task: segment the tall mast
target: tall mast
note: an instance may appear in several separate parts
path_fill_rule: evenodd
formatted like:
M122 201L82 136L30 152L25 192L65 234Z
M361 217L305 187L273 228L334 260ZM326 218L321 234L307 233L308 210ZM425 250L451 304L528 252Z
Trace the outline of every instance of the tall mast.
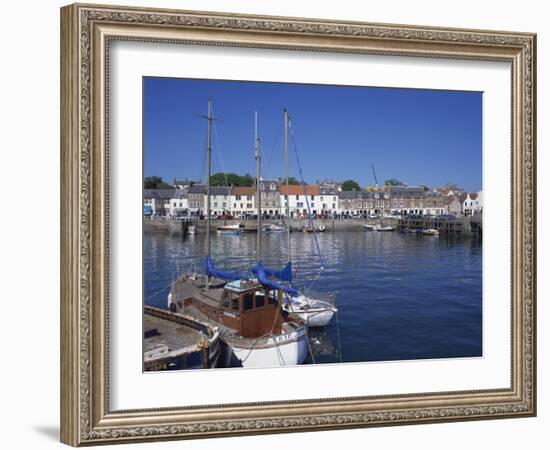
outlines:
M257 261L261 261L261 198L260 175L260 140L258 136L258 114L259 113L255 112L255 148L256 170L256 195L258 208L257 225Z
M208 100L208 114L207 119L208 123L207 142L207 176L206 199L207 221L206 237L207 243L207 256L210 257L211 249L210 228L211 222L210 218L211 214L210 198L211 158L211 135L212 113L212 106L211 97ZM210 277L208 277L207 288L209 288L210 282Z
M287 247L288 261L291 261L291 254L290 231L290 217L289 194L289 176L288 153L288 113L285 107L284 112L284 121L285 143L284 147L285 157L285 168L286 188L285 197L286 207L287 229Z

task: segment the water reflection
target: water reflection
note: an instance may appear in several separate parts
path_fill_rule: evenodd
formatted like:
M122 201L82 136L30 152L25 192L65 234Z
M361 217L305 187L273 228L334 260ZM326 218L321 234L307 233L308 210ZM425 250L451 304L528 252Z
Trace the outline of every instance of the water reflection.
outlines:
M295 232L291 234L292 259L295 271L296 287L335 294L339 311L340 333L335 319L323 330L311 330L314 356L323 362L362 361L475 356L481 355L482 309L482 246L478 240L391 233L361 232L326 232L318 235L325 270L320 277L320 263L311 234ZM162 234L146 234L144 238L144 295L146 304L165 307L169 284L176 272L193 268L202 269L206 246L205 234L191 235L183 242L181 237ZM239 236L212 234L212 257L219 269L246 272L255 264L256 237L253 233ZM263 235L263 260L268 267L282 267L287 261L286 235L282 234ZM342 352L338 351L340 341Z

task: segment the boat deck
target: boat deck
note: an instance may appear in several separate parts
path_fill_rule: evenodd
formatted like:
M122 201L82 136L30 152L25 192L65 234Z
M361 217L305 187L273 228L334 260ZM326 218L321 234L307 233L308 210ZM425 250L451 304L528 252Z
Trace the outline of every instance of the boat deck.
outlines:
M201 331L190 326L170 320L152 315L146 311L144 315L144 352L150 351L162 346L167 345L170 352L181 350L191 350L196 346L199 341L208 339L207 335Z

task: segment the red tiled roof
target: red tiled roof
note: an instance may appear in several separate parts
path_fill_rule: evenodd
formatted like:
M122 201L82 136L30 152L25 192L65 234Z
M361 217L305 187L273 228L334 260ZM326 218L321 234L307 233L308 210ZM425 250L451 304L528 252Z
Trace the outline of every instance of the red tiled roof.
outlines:
M232 194L235 195L255 195L255 191L256 191L255 187L248 187L238 186L232 188Z
M288 195L304 195L304 186L300 185L288 185ZM307 195L320 195L319 185L306 185L305 190ZM281 194L285 196L287 191L286 189L286 185L281 186Z

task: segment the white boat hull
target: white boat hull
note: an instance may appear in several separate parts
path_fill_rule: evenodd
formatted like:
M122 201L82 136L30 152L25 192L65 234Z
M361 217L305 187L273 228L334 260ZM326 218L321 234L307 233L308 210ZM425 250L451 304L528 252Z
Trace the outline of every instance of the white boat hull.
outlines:
M291 303L285 302L282 307L289 314L299 318L307 327L324 327L330 322L337 311L337 309L333 304L326 301L315 299L302 295L298 297L293 297Z
M297 365L302 364L307 356L308 350L305 328L298 338L292 338L287 335L278 336L273 338L273 345L256 347L240 346L233 342L226 342L235 357L245 368L256 367L276 367Z
M243 233L243 231L241 230L219 230L218 228L217 232L218 234L229 235L239 235Z
M373 230L380 232L392 232L396 230L396 227L388 226L377 226L379 227L374 227Z
M319 311L311 310L306 312L304 311L294 311L294 315L299 318L309 327L323 327L327 325L332 319L336 311L329 309L317 310Z

